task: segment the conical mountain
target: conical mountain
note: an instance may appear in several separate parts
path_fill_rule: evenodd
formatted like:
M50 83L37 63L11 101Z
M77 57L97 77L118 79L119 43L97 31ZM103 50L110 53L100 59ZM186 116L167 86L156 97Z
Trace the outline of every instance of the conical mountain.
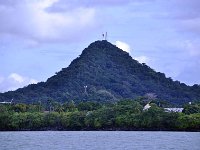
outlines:
M154 93L160 99L179 104L200 99L200 85L188 86L177 81L174 81L170 78L166 78L164 73L156 72L148 66L140 63L132 58L127 52L123 51L105 40L102 41L97 41L91 44L85 49L79 57L72 61L70 65L66 68L64 68L53 76L49 78L46 82L42 82L35 85L31 85L17 90L0 94L0 100L8 100L13 98L17 102L25 102L29 103L34 102L52 100L63 102L71 100L78 101L86 100L95 101L108 101L110 102L128 98L132 99L138 96L142 96L148 93Z

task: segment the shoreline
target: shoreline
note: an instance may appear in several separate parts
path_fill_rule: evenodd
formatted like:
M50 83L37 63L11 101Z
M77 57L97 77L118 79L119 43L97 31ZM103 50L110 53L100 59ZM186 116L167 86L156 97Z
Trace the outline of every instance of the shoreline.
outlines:
M28 132L37 131L89 131L87 132L94 131L108 131L106 132L113 131L138 131L145 132L143 131L150 132L148 131L161 132L200 132L200 130L196 129L181 130L180 128L180 130L161 129L144 129L122 128L116 128L112 129L114 128L97 129L93 129L89 128L85 129L63 129L59 128L61 129L55 128L46 128L44 129L36 130L32 129L28 129L16 130L0 130L0 132L19 132L30 131Z

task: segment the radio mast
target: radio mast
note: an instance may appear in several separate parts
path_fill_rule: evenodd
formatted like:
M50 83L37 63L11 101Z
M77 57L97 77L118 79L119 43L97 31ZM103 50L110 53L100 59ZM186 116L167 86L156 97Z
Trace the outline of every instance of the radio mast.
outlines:
M104 34L103 32L102 36L103 40L107 40L107 32Z
M105 40L107 40L107 31L105 34Z

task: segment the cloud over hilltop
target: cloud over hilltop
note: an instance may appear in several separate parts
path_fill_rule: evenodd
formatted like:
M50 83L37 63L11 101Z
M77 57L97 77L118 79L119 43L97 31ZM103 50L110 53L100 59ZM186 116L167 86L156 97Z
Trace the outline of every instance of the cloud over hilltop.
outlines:
M16 73L12 73L7 77L0 76L0 92L3 92L15 90L18 88L21 88L29 84L36 84L38 81L34 79L27 77L22 76Z

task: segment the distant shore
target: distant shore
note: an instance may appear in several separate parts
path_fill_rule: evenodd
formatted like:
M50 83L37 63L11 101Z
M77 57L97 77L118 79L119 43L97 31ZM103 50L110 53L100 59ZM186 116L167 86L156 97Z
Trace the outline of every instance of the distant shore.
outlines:
M56 131L191 131L200 132L200 104L185 105L182 112L166 112L164 108L158 106L154 103L152 103L150 109L144 110L143 102L141 101L123 100L113 104L106 104L91 102L84 102L76 104L71 102L64 104L55 103L54 107L48 110L48 106L42 106L39 104L24 104L0 105L0 131L49 131L47 130Z

